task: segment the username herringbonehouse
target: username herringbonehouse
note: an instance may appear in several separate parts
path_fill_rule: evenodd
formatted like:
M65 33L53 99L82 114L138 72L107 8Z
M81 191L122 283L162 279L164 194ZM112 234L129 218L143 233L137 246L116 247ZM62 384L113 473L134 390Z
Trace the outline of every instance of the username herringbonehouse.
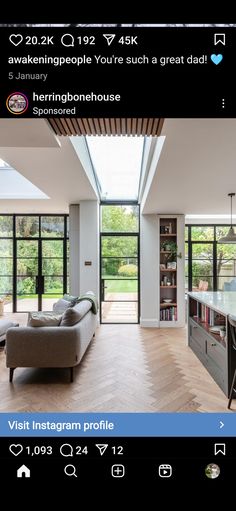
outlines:
M101 101L112 102L117 101L118 103L121 99L121 94L97 94L93 92L86 94L72 94L68 92L63 94L52 93L46 94L38 94L33 91L33 101L38 101L42 102L47 101L67 103L68 102L86 102Z

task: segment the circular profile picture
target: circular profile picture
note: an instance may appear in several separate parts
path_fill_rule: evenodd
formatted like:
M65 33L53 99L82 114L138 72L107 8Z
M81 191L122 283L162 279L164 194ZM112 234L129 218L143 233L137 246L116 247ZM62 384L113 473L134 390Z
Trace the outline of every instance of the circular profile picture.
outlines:
M208 464L205 469L205 474L208 478L213 479L217 478L220 474L220 468L217 464L211 463L212 464Z
M13 114L16 115L22 114L27 110L28 106L28 99L25 94L24 94L20 92L14 92L9 95L6 101L6 105L8 110Z

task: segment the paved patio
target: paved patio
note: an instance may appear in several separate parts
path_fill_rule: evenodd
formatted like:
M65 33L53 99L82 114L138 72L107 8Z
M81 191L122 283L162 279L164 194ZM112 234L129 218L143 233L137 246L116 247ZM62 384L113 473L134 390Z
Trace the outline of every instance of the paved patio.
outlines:
M37 299L31 298L27 298L19 300L18 301L17 306L18 312L28 312L37 311L38 309L38 303ZM43 298L42 302L44 311L52 311L53 309L53 304L58 300L55 298ZM11 302L4 304L4 312L12 312L12 302Z
M137 323L137 313L138 303L127 300L137 300L137 293L109 293L106 298L113 301L103 302L102 305L102 316L103 322L112 323ZM33 298L26 298L18 301L18 310L17 314L18 320L22 313L26 313L36 311L38 310L38 302ZM55 298L43 298L42 309L45 311L53 311L53 304L58 300ZM10 316L12 312L12 301L4 305L4 315ZM114 301L116 300L126 300L124 301ZM21 315L25 318L25 314Z

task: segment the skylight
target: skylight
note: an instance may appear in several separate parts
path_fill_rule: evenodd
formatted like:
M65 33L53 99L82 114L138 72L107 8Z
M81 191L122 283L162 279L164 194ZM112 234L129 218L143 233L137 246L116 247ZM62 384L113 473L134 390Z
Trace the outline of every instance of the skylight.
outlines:
M100 191L102 200L115 200L119 201L138 200L139 183L141 171L144 137L91 137L86 137L93 166L97 176L101 190Z
M0 199L4 200L11 199L47 199L50 198L12 167L0 158Z

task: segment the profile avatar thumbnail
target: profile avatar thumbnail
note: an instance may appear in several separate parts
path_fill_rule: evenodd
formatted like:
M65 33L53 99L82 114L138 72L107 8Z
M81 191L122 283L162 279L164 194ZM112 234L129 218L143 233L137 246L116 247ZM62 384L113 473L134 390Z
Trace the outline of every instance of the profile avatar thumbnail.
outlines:
M220 468L217 464L213 463L209 464L208 464L205 469L205 475L210 479L214 479L218 477L219 477L220 473Z
M15 92L10 94L7 98L6 103L7 108L12 114L16 115L23 114L28 108L28 99L25 94L24 94L20 92Z

